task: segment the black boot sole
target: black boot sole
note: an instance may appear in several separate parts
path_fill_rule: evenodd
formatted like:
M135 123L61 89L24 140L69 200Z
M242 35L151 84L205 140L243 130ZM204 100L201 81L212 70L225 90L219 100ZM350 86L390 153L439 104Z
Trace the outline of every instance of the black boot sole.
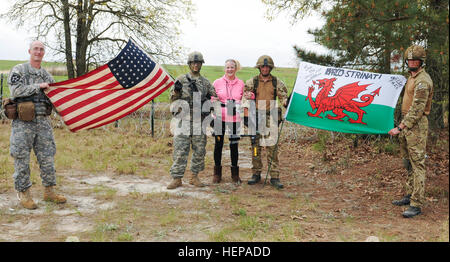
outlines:
M423 213L421 212L414 214L404 214L403 212L402 216L405 218L411 218L421 214Z
M261 178L262 177L258 176L257 177L255 175L246 183L249 185L253 185L258 183L261 182ZM255 177L258 178L256 180Z

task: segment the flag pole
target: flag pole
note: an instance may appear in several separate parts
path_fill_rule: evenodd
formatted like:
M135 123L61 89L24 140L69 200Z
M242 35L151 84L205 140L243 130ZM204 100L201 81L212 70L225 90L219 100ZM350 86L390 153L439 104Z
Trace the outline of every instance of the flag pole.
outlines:
M0 112L3 110L3 73L1 73L1 78L0 89L1 87L0 92ZM0 113L0 119L3 121L1 122L5 121L3 119L3 115Z
M278 133L277 142L276 142L272 156L272 158L270 160L267 173L264 182L263 187L265 186L267 179L269 173L271 169L273 158L274 158L276 153L277 153L279 140L284 123L285 122L283 118L282 120L280 129Z
M152 99L151 108L151 132L153 138L154 136L154 99Z
M0 109L1 111L3 104L2 106L3 102L2 104L3 96L3 73L1 73L1 82L0 86L1 84L0 95Z
M281 126L279 131L278 134L277 140L272 157L269 163L268 169L264 182L263 187L264 187L267 181L267 178L271 168L273 159L278 149L278 145L280 136L282 131L285 120L286 119L282 119L281 122ZM297 79L295 79L293 89L290 95L289 95L286 107L288 109L290 105L291 97L294 91Z

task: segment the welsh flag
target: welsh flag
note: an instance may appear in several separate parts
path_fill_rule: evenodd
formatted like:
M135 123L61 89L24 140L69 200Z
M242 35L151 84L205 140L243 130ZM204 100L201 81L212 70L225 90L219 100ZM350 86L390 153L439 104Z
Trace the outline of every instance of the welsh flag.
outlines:
M301 62L289 105L285 116L288 121L307 126L326 130L349 133L372 134L385 134L394 127L394 112L398 98L406 82L406 78L400 75L385 74L322 66L305 62Z

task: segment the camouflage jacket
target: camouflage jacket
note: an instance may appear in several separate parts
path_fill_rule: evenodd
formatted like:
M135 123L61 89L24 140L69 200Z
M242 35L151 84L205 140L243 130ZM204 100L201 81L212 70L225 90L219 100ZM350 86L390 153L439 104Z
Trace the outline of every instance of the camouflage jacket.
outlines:
M409 77L405 87L405 90L402 103L402 107L403 119L401 122L409 129L413 127L420 119L424 115L428 115L430 111L432 99L433 89L433 83L430 77L423 68L417 75Z
M177 77L176 81L178 81L182 84L182 88L181 92L174 91L175 85L172 86L170 90L170 103L180 99L187 101L192 108L193 102L193 94L194 90L192 88L191 82L195 83L198 91L201 95L201 102L208 100L212 97L215 97L217 100L217 95L213 86L209 80L202 76L197 77L193 77L191 73L188 73Z
M42 90L38 87L42 83L53 83L55 82L52 76L43 68L37 69L32 67L30 63L25 63L14 66L11 71L8 78L8 84L9 86L11 99L14 99L22 97L27 97L32 96L37 94L38 95L46 97Z
M286 86L284 82L277 77L276 80L277 80L276 89L276 95L281 104L284 105L288 98L288 91ZM244 92L253 92L256 98L257 101L258 99L257 95L255 92L254 82L254 78L251 78L245 82L245 85ZM247 107L248 109L249 105L248 100L243 97L242 106L243 107Z

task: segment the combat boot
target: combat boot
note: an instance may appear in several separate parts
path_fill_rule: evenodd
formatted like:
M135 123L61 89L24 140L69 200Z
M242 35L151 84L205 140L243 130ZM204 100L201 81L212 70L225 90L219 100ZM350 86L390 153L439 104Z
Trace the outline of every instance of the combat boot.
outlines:
M282 185L279 178L271 178L270 181L271 185L278 189L282 189L284 187L283 184Z
M219 183L221 182L222 172L222 166L214 166L214 170L213 183Z
M27 209L35 209L38 207L34 201L33 200L30 193L30 188L29 188L22 192L18 192L18 197L22 206Z
M191 173L191 177L189 181L189 184L193 185L197 187L203 187L206 185L202 183L198 177L198 174L194 173Z
M253 185L260 182L261 181L261 177L260 173L257 173L253 174L251 179L248 182L249 185Z
M409 205L410 203L411 194L407 194L409 195L405 195L401 200L396 200L392 201L392 204L398 206Z
M171 183L167 186L167 189L174 189L179 187L182 186L182 182L181 178L174 178Z
M406 218L410 218L415 216L421 214L421 208L419 207L409 206L409 208L405 211L404 211L402 215Z
M239 176L239 167L237 166L231 166L231 171L232 181L235 183L240 184L242 182Z
M54 186L47 186L49 187L45 187L44 195L43 197L44 201L49 201L60 204L60 203L64 203L66 202L66 198L62 195L56 194L54 191Z

